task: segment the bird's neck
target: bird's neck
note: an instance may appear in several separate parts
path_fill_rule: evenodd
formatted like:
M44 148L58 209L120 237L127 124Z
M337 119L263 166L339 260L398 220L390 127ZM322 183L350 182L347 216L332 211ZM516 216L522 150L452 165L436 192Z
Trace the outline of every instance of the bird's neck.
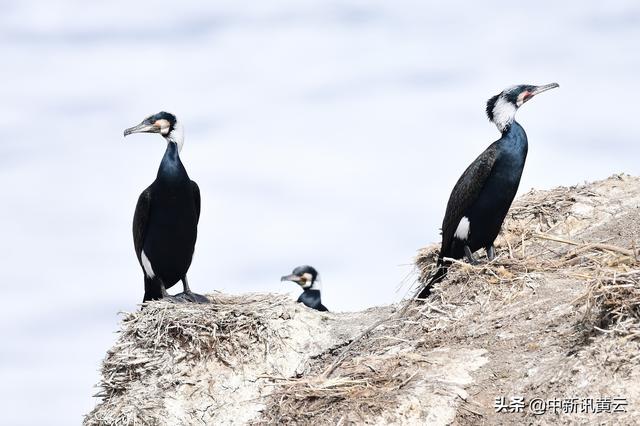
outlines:
M309 307L316 309L321 305L321 298L320 291L318 290L305 289L301 295L299 296L297 301L302 303Z
M321 293L319 289L315 288L308 288L303 290L303 295L309 297L311 297L319 301L321 300Z
M172 142L176 144L179 152L180 152L183 146L184 142L184 130L180 121L175 121L173 130L165 137L168 143Z
M189 178L179 156L179 146L174 142L169 141L160 165L157 176L158 180L171 181L180 180L185 178Z
M316 280L309 286L305 288L302 289L306 291L309 290L317 291L319 292L321 288L321 284L319 280Z
M496 125L500 132L504 133L508 128L511 124L515 122L515 115L517 111L516 106L512 103L508 101L501 96L497 100L494 106L492 116L492 122Z
M502 133L501 144L501 149L505 152L517 153L520 155L524 154L526 156L528 145L527 135L521 125L515 121L512 121L504 130Z

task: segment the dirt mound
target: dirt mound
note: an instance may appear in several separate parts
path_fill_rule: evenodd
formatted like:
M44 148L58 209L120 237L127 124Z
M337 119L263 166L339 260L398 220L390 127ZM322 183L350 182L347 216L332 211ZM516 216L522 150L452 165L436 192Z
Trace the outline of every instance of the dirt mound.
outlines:
M85 418L85 424L225 424L231 423L360 424L497 424L602 422L633 425L640 420L639 339L640 271L636 248L640 235L640 179L622 175L599 182L547 191L530 191L515 202L496 245L497 259L474 266L455 261L445 279L434 287L432 296L423 304L408 300L398 305L353 313L318 313L278 295L214 296L212 305L188 305L157 302L124 317L120 337L104 361L99 405ZM416 258L418 288L433 270L437 246L422 249ZM545 414L534 413L532 401L543 401Z
M182 424L203 423L207 424L244 423L254 418L264 406L263 397L271 392L272 377L294 377L309 359L342 344L347 339L371 324L366 311L357 316L350 314L323 315L292 302L283 295L257 294L234 296L216 294L208 296L214 301L210 305L178 304L163 301L149 303L142 311L126 314L122 322L120 337L103 362L100 397L102 401L85 419L85 425L110 424ZM383 307L369 312L387 312Z
M531 191L518 199L510 212L497 243L498 259L476 266L456 262L445 280L434 287L434 295L426 304L455 318L443 331L434 314L425 321L433 323L427 344L451 347L486 347L489 363L474 375L474 383L466 390L475 396L464 403L471 409L458 411L455 424L490 424L612 422L620 424L636 424L640 420L639 343L640 265L635 247L640 238L640 227L637 220L640 210L640 179L619 174L600 182L546 191ZM432 269L437 250L434 246L421 250L417 258L420 281L425 283ZM533 411L528 404L537 399L541 408ZM525 405L522 410L513 401L523 397ZM507 408L496 413L496 402Z

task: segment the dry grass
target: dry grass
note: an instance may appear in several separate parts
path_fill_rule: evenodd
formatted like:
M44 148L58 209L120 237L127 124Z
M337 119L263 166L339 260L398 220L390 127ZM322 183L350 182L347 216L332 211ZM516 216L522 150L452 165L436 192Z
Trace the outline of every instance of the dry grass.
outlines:
M588 292L577 301L581 304L585 304L587 308L585 319L597 330L610 335L622 336L628 339L638 339L640 335L640 270L633 270L628 272L611 272L593 278L590 283Z
M256 356L255 346L261 344L267 354L270 345L278 345L281 340L273 328L267 326L267 321L275 317L287 317L283 305L288 302L287 296L250 294L239 296L212 295L212 304L201 305L185 303L179 304L163 301L150 303L141 311L125 314L122 324L119 339L103 361L101 391L95 396L103 398L103 402L85 418L85 425L108 424L112 425L147 424L161 424L164 413L163 393L181 382L180 378L185 376L196 363L213 357L230 367ZM144 385L139 389L132 388L140 383ZM156 388L156 393L147 391ZM127 398L121 398L126 392Z
M576 306L585 309L585 325L603 333L621 335L635 338L640 336L640 265L636 247L623 247L598 241L582 241L569 238L565 235L580 232L572 228L579 226L571 209L578 200L593 199L596 206L600 203L598 199L599 194L593 192L588 185L567 188L561 187L547 191L531 191L519 198L510 211L500 236L496 242L497 257L494 261L473 265L457 260L450 259L453 263L449 270L447 279L467 283L474 288L468 292L492 292L496 285L509 286L532 281L531 274L554 274L555 278L571 278L586 282L584 295L576 300ZM435 263L438 253L438 245L433 245L419 251L415 262L420 285L417 294L436 269ZM443 297L436 289L436 298ZM470 299L470 293L464 296Z
M621 247L603 242L588 242L569 238L579 226L588 228L590 224L578 222L572 209L576 201L598 197L587 184L568 188L561 187L548 191L530 191L514 203L496 245L498 256L494 261L473 265L453 259L447 278L449 284L446 291L438 291L437 285L430 300L420 304L406 302L384 330L372 329L365 337L367 343L349 345L351 356L342 352L331 356L315 371L298 379L283 379L265 416L266 422L290 422L304 424L313 422L342 424L357 423L387 411L397 403L399 389L422 380L420 362L427 362L420 354L426 349L420 346L425 333L442 330L455 331L459 308L473 303L486 305L497 300L506 303L525 287L535 288L535 281L545 274L553 274L554 278L578 279L585 282L585 294L575 304L589 312L598 312L595 316L584 316L588 326L595 327L607 323L610 330L629 335L640 331L640 286L637 280L640 276L632 268L639 266L634 247ZM439 245L432 245L419 251L415 261L418 286L416 295L435 270ZM399 341L410 344L408 351L390 356ZM333 378L326 374L336 363L340 364Z
M323 347L324 352L310 357L295 374L266 373L258 378L269 391L260 394L263 414L257 423L334 424L359 424L376 419L380 422L408 421L406 401L417 395L448 393L451 388L429 376L430 352L437 346L450 346L455 338L463 348L472 333L494 333L490 323L476 325L473 321L479 317L500 321L500 306L505 307L525 289L534 289L546 277L584 283L584 293L572 302L585 313L583 322L588 330L629 340L640 336L640 267L635 246L628 247L606 240L591 239L586 231L610 219L608 196L594 191L593 186L585 185L546 191L530 191L514 203L496 245L498 258L474 266L454 259L446 279L434 287L432 296L424 303L404 302L393 313L376 314L363 332L337 345ZM211 305L175 305L165 302L149 304L144 311L127 314L123 320L120 338L104 361L100 395L104 400L85 420L85 424L167 424L166 402L162 396L176 387L196 364L211 359L228 367L235 374L242 375L240 364L249 361L260 366L260 359L276 347L286 353L279 331L270 321L289 318L287 297L270 295L246 295L235 297L219 295ZM422 286L434 271L438 248L435 244L420 251L415 261L418 281ZM422 412L412 420L427 418ZM470 325L464 321L465 317L473 318ZM196 416L204 425L206 417ZM577 210L589 212L581 217Z
M324 358L315 363L311 370L301 378L282 378L276 383L277 388L272 395L260 423L329 424L359 424L393 410L399 403L401 392L410 392L416 382L424 386L423 366L430 362L424 354L424 329L415 322L415 316L399 310L389 316L378 321L344 347L325 354Z
M420 370L417 364L422 360L412 359L408 354L398 355L379 355L357 356L350 359L341 366L339 376L326 378L322 375L293 380L287 380L280 384L279 389L270 397L274 399L271 409L261 421L271 424L282 423L307 424L311 423L330 424L363 423L365 419L375 417L386 411L396 403L398 391L410 386Z

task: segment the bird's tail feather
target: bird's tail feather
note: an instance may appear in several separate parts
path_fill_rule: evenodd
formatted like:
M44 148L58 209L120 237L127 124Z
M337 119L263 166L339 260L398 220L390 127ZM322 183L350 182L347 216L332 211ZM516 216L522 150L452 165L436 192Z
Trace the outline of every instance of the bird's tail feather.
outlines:
M425 299L430 295L432 286L437 283L443 280L447 273L448 268L452 262L446 262L441 259L443 258L438 258L437 267L435 271L432 274L424 288L423 288L416 298L421 299Z

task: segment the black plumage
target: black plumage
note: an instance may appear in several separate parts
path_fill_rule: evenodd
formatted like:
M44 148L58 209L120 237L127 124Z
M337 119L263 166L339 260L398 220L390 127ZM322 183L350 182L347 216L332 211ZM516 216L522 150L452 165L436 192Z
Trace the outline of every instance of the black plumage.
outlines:
M440 256L456 258L461 258L464 253L463 246L458 239L454 237L458 225L463 217L468 217L466 215L479 199L495 165L499 154L497 144L501 141L497 141L485 150L465 171L459 179L453 189L448 202L442 225L442 243ZM476 237L475 244L471 248L473 252L482 246L476 247L482 239ZM485 189L484 196L488 202L492 194ZM526 157L527 149L525 145L522 159ZM518 181L520 176L514 176ZM470 223L473 218L469 217Z
M281 281L291 281L297 283L304 290L297 300L298 303L302 303L308 307L320 311L329 311L321 302L321 294L320 290L317 286L317 281L319 278L317 270L311 266L307 265L303 265L295 268L291 274L281 277Z
M445 275L450 262L443 260L447 258L459 259L466 257L472 263L476 262L473 252L484 247L490 260L494 257L493 244L495 240L518 189L528 150L528 141L524 129L514 120L517 109L525 102L537 94L558 86L553 83L542 86L521 85L512 87L493 97L487 102L487 114L490 120L496 124L502 134L501 138L489 146L465 171L454 186L449 199L442 225L442 242L436 270L418 296L420 298L427 297L433 284L441 280Z
M140 194L136 207L133 223L133 236L136 255L143 270L145 287L143 302L169 297L167 290L179 281L183 282L184 292L172 298L197 302L207 302L206 297L191 292L187 279L187 272L190 266L194 252L201 206L200 192L197 184L190 179L179 157L180 148L183 142L182 130L173 114L161 112L144 120L141 124L126 130L125 135L139 132L160 133L167 139L167 145L154 182Z
M328 311L328 309L322 304L321 299L321 295L320 290L309 289L305 289L302 293L297 300L298 303L302 303L306 306L313 309L320 311Z

